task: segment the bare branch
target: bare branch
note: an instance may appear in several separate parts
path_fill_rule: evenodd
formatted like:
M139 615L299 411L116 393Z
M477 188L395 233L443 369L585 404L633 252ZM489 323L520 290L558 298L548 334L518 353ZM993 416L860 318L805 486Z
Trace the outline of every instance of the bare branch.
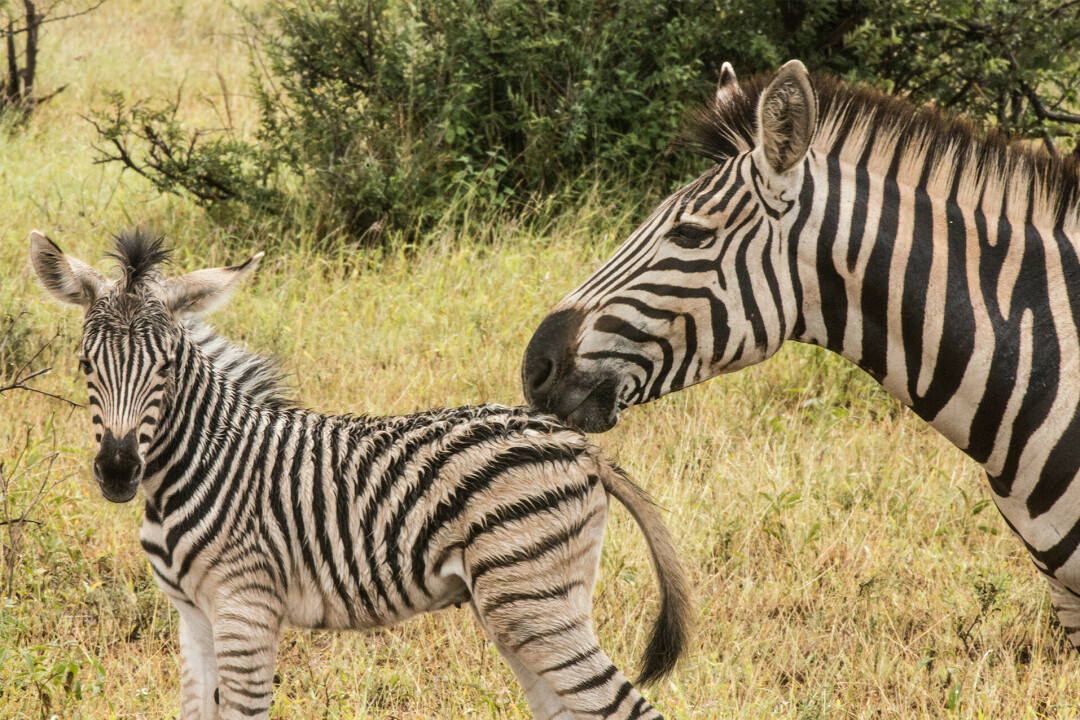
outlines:
M67 398L32 386L28 382L50 372L53 368L49 367L34 370L30 369L46 350L61 335L58 331L48 340L40 344L32 356L27 360L15 366L13 377L0 384L0 398L8 391L19 390L35 393L62 401L73 407L82 407L82 405ZM2 341L0 341L0 360L8 346L16 325L26 313L21 310L15 315L11 316Z
M1020 73L1020 68L1012 52L1006 51L1003 55L1010 63L1014 71L1018 76L1018 81L1023 92L1030 102L1032 109L1040 120L1048 120L1071 123L1080 123L1080 115L1066 112L1047 110L1036 90L1019 77Z
M98 0L97 2L81 10L72 12L65 15L51 16L47 14L57 6L54 6L38 16L33 26L40 27L44 25L84 16L100 8L108 0ZM30 28L30 23L20 27L14 27L7 31L13 35L18 35L26 33Z

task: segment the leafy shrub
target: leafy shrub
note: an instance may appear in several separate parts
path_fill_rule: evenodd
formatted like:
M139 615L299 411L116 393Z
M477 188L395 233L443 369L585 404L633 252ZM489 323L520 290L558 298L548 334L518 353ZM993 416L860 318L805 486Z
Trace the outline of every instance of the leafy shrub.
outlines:
M900 4L880 0L744 3L733 0L375 0L347 4L332 0L276 0L263 15L248 14L253 89L262 114L252 139L184 128L172 102L126 104L121 94L95 116L103 158L139 171L163 191L187 193L206 206L233 205L271 213L314 227L316 236L345 235L374 242L387 227L413 234L466 203L485 212L517 212L542 204L557 211L562 203L538 203L538 198L571 197L598 176L623 193L648 186L664 191L687 174L689 159L657 163L690 103L706 96L724 60L731 60L740 74L771 69L790 57L802 57L810 65L962 110L970 108L1017 129L1044 132L1048 126L1027 92L1045 80L1055 88L1051 104L1075 101L1075 60L1062 50L1063 33L1080 30L1080 5L1055 9L1042 2L1016 3L999 0L977 4L986 17L970 21L969 2L929 0ZM1010 83L1007 113L986 109L984 85L996 92Z

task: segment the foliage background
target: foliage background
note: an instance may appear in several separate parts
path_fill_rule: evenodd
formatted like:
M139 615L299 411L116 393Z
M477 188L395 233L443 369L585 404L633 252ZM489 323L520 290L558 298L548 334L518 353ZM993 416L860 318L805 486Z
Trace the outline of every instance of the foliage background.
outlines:
M770 362L625 413L618 429L597 438L666 508L698 594L702 622L695 652L670 680L646 693L671 718L1078 718L1080 664L1053 617L1043 582L988 500L980 470L855 368L815 348L791 345ZM250 86L249 21L219 0L112 0L96 12L43 32L39 86L69 88L0 137L0 330L23 308L16 335L0 352L0 388L22 364L53 371L32 381L37 388L85 402L85 387L76 365L79 313L53 305L31 279L25 254L28 230L41 228L73 254L98 263L113 231L141 222L168 233L177 249L176 272L238 261L256 249L270 250L256 279L214 321L228 335L279 355L292 372L300 401L331 411L392 413L445 404L521 401L518 372L522 349L545 312L608 255L695 161L662 157L671 115L637 174L619 170L619 160L566 172L565 185L536 191L522 211L492 205L465 182L410 234L391 227L368 249L329 217L315 224L307 177L287 171L265 183L284 203L263 211L234 200L204 204L181 187L175 196L116 163L93 164L103 140L83 117L120 91L129 110L148 98L170 98L180 130L233 128L201 138L262 147L263 102ZM137 538L141 507L104 502L89 473L94 452L87 413L39 395L15 391L0 396L0 456L5 514L31 510L14 546L11 524L0 526L0 570L11 570L12 583L0 582L0 718L175 718L179 695L176 614L153 582ZM362 634L289 631L281 644L274 718L526 718L528 709L511 674L464 610L450 610L384 631ZM827 50L861 26L856 4L769 3L744 8L748 18L716 14L728 4L702 5L697 24L731 35L731 48L772 67L792 54L831 63L842 54ZM633 668L656 597L646 549L627 514L616 508L608 531L595 607L601 641L622 668ZM684 105L709 92L716 69L705 61L685 86ZM838 36L789 30L800 7L812 8L801 22L840 24ZM954 6L970 14L1007 4L920 3L925 15ZM272 7L250 0L240 10L270 24ZM55 341L34 361L35 351L56 334Z
M691 157L665 157L665 151L689 108L707 96L725 60L747 75L772 70L789 58L801 58L810 68L866 83L1043 141L1051 153L1073 149L1080 115L1068 112L1080 88L1075 52L1080 38L1080 6L1067 0L820 0L816 2L709 0L386 0L273 0L241 13L251 69L247 82L261 114L250 138L237 131L224 86L218 122L209 128L185 122L174 101L117 91L96 115L102 158L138 171L162 190L190 195L204 205L239 207L299 227L314 227L320 236L378 243L398 233L412 238L463 207L545 221L572 206L586 191L600 188L605 196L665 192L701 168Z

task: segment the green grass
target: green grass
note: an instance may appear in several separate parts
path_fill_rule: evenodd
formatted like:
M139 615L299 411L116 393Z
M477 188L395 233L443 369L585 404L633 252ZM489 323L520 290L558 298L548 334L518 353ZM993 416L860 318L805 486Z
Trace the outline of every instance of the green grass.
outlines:
M702 623L694 651L672 678L646 693L668 716L699 718L1067 718L1080 716L1080 664L1055 623L1043 583L991 505L979 469L852 366L817 349L792 345L763 365L627 412L615 430L597 439L665 506L698 595ZM220 71L240 125L251 125L253 109L241 93L246 69L230 11L214 0L170 4L114 0L96 14L53 29L45 38L41 87L71 82L22 132L0 138L0 314L26 307L24 350L60 332L37 365L55 367L36 387L80 400L86 397L75 363L79 313L52 304L28 277L27 231L38 226L74 254L97 261L110 231L142 221L171 234L182 270L242 260L240 248L272 248L255 280L215 321L229 334L284 358L302 403L324 410L381 413L472 402L519 403L519 359L529 336L547 310L606 256L649 208L590 206L539 231L503 222L462 233L439 231L422 250L313 255L302 237L263 237L263 230L214 224L186 201L159 197L137 178L91 164L91 130L78 118L110 88L123 88L134 98L168 91L184 78L187 116L208 121L216 116L199 95L220 92ZM0 398L0 460L12 481L11 508L28 506L54 452L47 494L30 517L42 523L0 527L0 542L21 531L18 556L5 552L0 567L14 566L12 593L0 585L0 718L174 717L179 703L176 615L152 581L137 539L141 507L108 505L88 476L93 445L86 413L38 395L14 392ZM282 642L273 717L522 718L529 714L512 676L465 610L451 610L388 630L365 634L289 631ZM595 607L602 642L623 669L632 670L655 609L656 591L643 540L621 509L610 523Z

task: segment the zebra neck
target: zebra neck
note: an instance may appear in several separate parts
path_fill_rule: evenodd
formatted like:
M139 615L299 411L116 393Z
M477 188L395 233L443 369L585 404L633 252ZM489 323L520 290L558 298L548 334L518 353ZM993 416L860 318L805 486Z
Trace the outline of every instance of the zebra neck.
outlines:
M163 406L159 429L149 453L143 482L148 508L163 514L168 496L189 497L201 482L216 482L228 480L220 468L222 459L234 450L245 428L251 428L265 413L274 412L275 408L263 407L240 389L227 373L217 367L185 333L182 337L177 348L175 386Z
M934 169L892 169L878 174L831 156L819 157L804 178L803 197L813 198L803 219L794 225L791 236L803 324L795 329L796 339L821 345L858 364L898 398L1003 482L1001 490L1023 469L1020 456L1036 428L1054 427L1050 447L1066 442L1080 448L1080 377L1076 370L1080 357L1076 328L1080 319L1080 239L1075 230L1035 227L1021 198L989 200L989 192L971 208L957 202L957 181ZM1067 452L1060 473L1076 474L1080 459Z

